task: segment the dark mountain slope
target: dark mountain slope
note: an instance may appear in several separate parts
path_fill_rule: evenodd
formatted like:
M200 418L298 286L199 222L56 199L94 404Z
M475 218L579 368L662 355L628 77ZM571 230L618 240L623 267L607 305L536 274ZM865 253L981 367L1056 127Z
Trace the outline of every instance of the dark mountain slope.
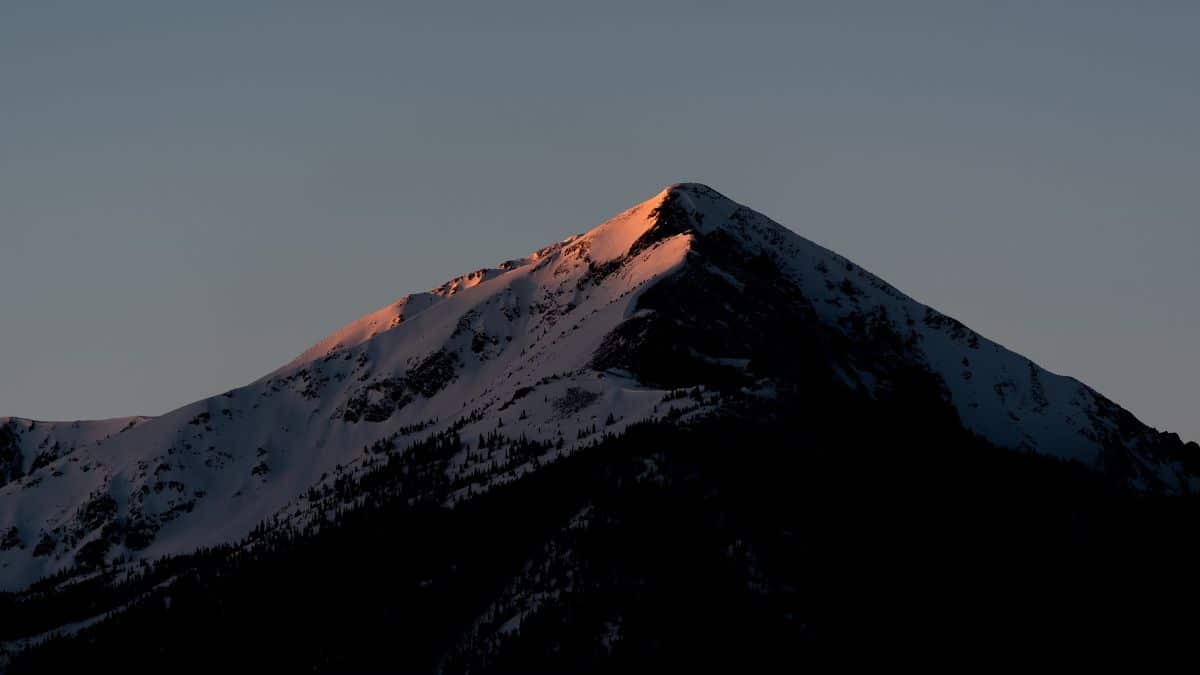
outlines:
M343 510L327 528L284 536L264 529L249 547L180 558L148 567L145 579L128 582L136 599L124 612L72 638L53 640L14 659L11 672L55 672L89 666L141 672L258 668L289 672L471 672L644 672L706 666L776 671L877 653L946 655L951 648L1022 650L1097 648L1111 638L1130 644L1182 635L1190 624L1156 613L1194 597L1196 551L1178 532L1195 522L1199 503L1190 498L1148 499L1077 463L999 449L962 430L933 383L906 382L895 397L872 400L849 388L786 388L773 403L726 394L726 415L689 424L643 424L449 510L427 477L440 471L460 441L452 437L399 452L370 479L344 489L367 505ZM70 588L16 598L2 616L31 613L75 592ZM717 395L695 391L691 400Z

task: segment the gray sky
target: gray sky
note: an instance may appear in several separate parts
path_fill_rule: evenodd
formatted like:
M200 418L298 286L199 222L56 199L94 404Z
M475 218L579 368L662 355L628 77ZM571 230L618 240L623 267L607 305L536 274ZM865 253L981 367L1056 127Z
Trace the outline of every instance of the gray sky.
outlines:
M673 181L702 181L868 267L905 291L1053 370L1082 378L1153 425L1200 441L1200 263L1200 2L925 2L647 3L261 2L252 0L67 2L4 0L0 16L0 414L63 419L158 413L256 379L344 323L402 296L588 228Z

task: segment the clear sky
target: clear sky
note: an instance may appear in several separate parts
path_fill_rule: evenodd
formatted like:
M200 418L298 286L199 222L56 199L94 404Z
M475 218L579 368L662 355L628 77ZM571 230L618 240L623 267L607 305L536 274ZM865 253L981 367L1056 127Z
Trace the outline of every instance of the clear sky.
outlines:
M64 419L159 413L263 376L337 327L398 297L584 230L675 181L702 181L862 264L910 294L1057 372L1076 375L1154 425L1200 441L1200 2L1184 2L614 2L330 2L231 0L69 2L0 1L0 414Z

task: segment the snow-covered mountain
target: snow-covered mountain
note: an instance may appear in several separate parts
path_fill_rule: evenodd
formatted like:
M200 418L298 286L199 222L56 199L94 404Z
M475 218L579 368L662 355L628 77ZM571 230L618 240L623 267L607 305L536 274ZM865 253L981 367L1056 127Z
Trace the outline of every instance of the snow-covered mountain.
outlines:
M807 363L826 363L843 387L870 400L900 387L902 366L930 374L963 427L999 447L1075 460L1138 489L1171 493L1196 489L1199 447L1151 429L1078 380L1053 374L898 291L859 266L701 184L676 184L592 229L520 258L453 279L433 290L410 295L342 328L286 365L253 383L157 417L56 424L0 419L0 588L18 589L73 566L155 557L243 539L259 525L302 524L322 517L331 485L369 470L380 452L404 452L404 447L452 430L468 442L444 468L445 502L458 502L520 477L607 434L619 434L635 422L653 419L687 422L735 405L772 400L782 383L803 386ZM488 442L487 435L521 440L520 447Z
M20 478L74 452L78 447L97 446L149 419L141 416L91 421L47 422L18 418L0 418L0 485Z

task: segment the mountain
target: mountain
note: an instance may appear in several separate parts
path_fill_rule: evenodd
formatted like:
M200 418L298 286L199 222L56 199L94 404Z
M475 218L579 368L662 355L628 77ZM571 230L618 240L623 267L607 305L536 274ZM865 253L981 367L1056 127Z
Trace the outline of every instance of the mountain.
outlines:
M112 438L148 420L148 417L136 416L103 420L57 423L10 417L0 419L0 484L5 484L18 479L72 453L81 446L98 447Z
M927 509L925 498L953 499L953 528L991 532L979 546L1045 544L1078 535L1081 508L1107 534L1112 499L1156 500L1200 488L1200 447L1153 429L1078 380L1054 374L909 297L857 265L701 184L675 184L587 232L400 300L344 327L272 373L248 385L154 418L54 424L10 419L0 430L0 583L25 618L0 625L0 637L18 650L54 633L110 636L99 644L124 644L130 625L149 631L174 598L190 597L182 579L196 580L213 599L253 573L260 594L284 577L306 588L347 583L369 597L350 577L404 579L404 609L390 608L364 632L402 623L413 637L429 630L439 668L453 670L526 669L531 655L507 646L517 636L574 655L562 642L564 594L575 588L599 614L588 629L611 658L616 644L656 645L650 618L672 606L668 620L707 635L714 627L683 621L678 612L697 600L673 585L733 579L718 604L765 618L735 644L746 646L795 629L765 609L781 596L795 600L795 570L813 571L790 539L802 525L823 533L817 540L857 551L844 532L866 530L892 544L898 524L875 500L845 502L847 494L889 495L896 512L951 528L951 513ZM611 600L620 580L636 578L671 596L637 619ZM336 580L291 577L284 566L341 571ZM822 524L798 513L841 503L843 516ZM1043 521L1010 502L1019 491L1046 508ZM173 610L170 615L211 629L209 610ZM326 654L296 665L354 669ZM496 568L474 567L485 542ZM451 581L470 591L424 596ZM807 599L826 610L835 604L818 592ZM313 591L316 604L345 602Z

